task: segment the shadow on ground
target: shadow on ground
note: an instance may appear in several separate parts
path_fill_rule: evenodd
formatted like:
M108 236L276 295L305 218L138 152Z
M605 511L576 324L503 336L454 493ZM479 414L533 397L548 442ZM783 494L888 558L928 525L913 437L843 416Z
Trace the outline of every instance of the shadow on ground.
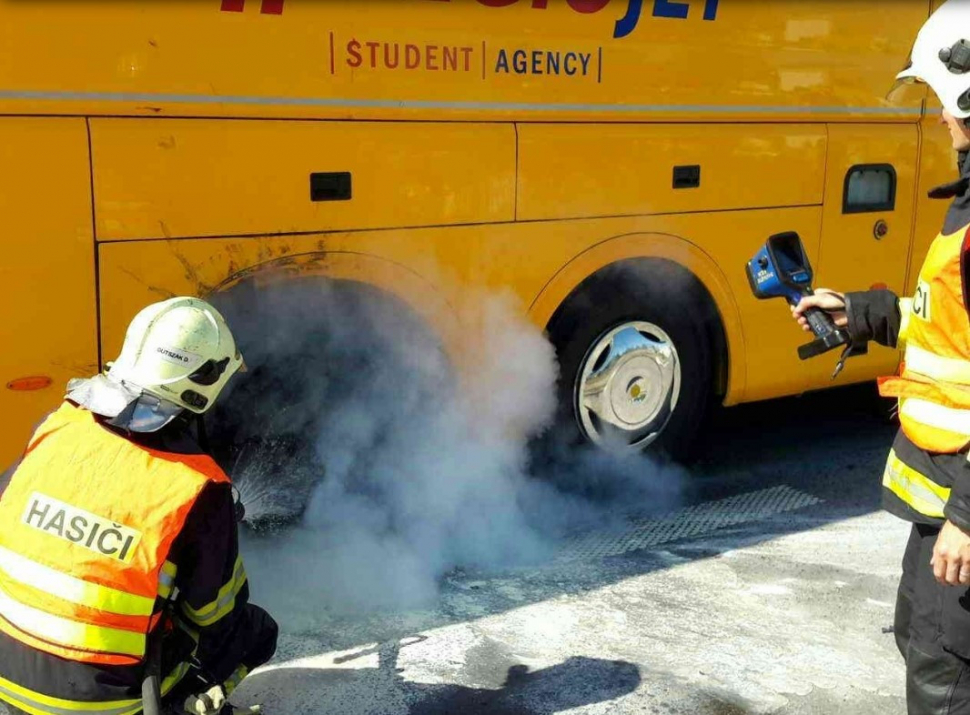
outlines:
M524 665L515 665L508 668L504 683L496 689L466 687L453 684L427 684L407 681L396 664L401 643L389 643L336 660L342 664L377 652L378 668L344 669L281 668L255 674L245 682L243 695L264 702L272 712L312 712L316 715L361 712L359 708L366 701L354 702L363 696L371 703L376 691L386 713L407 713L411 715L551 715L576 708L617 699L636 690L641 681L639 667L629 662L580 657L573 657L555 666L533 671Z

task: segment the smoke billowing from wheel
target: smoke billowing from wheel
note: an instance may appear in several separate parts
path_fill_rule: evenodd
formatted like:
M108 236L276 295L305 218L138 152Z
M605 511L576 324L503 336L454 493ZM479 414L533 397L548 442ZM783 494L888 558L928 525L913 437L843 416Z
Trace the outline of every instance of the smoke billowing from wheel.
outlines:
M289 631L310 629L320 614L427 606L436 597L441 577L455 567L489 569L542 562L552 556L563 536L579 526L614 518L619 504L668 509L678 497L679 472L642 456L613 457L591 451L530 465L530 441L552 424L556 409L556 365L553 347L507 295L478 296L463 319L462 353L454 368L434 335L403 303L361 283L300 279L261 289L242 284L215 299L237 334L249 371L235 379L212 420L213 443L228 445L219 457L233 472L253 526L243 545L255 597L280 614ZM584 491L592 484L608 485L606 498L590 499ZM563 492L555 483L583 484L583 489Z

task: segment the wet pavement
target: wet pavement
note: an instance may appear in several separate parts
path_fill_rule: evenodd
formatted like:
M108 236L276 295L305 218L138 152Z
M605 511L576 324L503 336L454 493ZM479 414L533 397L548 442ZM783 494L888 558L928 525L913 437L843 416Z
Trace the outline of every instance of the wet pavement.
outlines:
M895 428L888 419L889 405L873 398L871 385L725 410L712 421L707 442L676 509L661 514L649 505L634 505L607 526L575 533L546 564L485 574L455 570L442 582L440 599L428 609L354 617L322 617L313 625L284 632L276 661L247 679L235 698L241 703L262 702L269 713L400 714L493 713L631 713L737 715L744 713L904 713L903 668L889 628L907 525L879 511L879 477Z

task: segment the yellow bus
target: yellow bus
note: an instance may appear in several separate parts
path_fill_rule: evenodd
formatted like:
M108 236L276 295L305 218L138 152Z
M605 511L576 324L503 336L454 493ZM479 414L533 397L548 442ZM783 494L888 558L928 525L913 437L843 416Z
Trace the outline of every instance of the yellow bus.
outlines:
M61 398L66 379L94 373L118 352L128 320L146 303L177 294L217 295L229 288L301 277L367 286L406 305L449 344L462 295L499 289L514 293L524 314L554 342L561 365L560 411L581 438L640 450L659 436L673 453L689 444L705 406L716 400L727 406L827 387L836 355L799 363L795 347L805 340L782 305L752 298L742 265L775 232L798 231L822 284L849 291L881 284L906 294L946 206L926 200L927 188L951 179L955 162L935 106L923 95L893 104L885 96L931 6L927 0L289 0L0 1L0 6L0 201L3 226L0 386L0 463L13 461L36 421ZM867 380L896 369L897 352L875 348L850 362L839 383Z

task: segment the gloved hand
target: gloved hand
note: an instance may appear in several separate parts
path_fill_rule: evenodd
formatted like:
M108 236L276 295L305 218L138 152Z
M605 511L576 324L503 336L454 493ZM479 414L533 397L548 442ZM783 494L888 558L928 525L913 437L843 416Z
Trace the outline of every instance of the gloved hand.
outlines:
M225 692L221 686L215 685L205 692L188 697L185 702L183 708L188 715L219 715L226 704L227 700Z
M227 700L224 690L220 685L212 686L208 691L188 697L183 705L184 712L190 715L260 715L262 706L256 705L246 708L237 708L231 705Z

